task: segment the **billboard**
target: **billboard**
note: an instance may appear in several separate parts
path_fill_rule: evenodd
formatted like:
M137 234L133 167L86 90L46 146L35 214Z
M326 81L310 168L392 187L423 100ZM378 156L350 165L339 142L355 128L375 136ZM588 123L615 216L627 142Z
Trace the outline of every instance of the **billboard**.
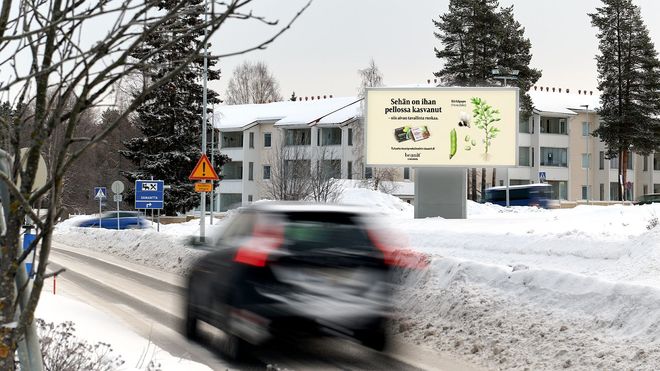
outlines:
M406 167L427 166L492 167L507 167L516 165L517 155L518 88L504 88L371 88L367 90L366 121L366 161L368 166L402 166Z

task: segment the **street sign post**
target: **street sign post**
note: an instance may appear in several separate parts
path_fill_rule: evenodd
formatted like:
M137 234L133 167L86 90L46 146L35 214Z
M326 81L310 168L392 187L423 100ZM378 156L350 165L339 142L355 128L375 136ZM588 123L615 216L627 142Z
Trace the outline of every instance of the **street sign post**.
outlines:
M99 199L99 223L98 227L101 228L102 220L101 216L102 212L102 201L107 198L107 191L106 187L95 187L94 190L95 199Z
M195 183L195 191L198 192L212 192L213 184L211 183Z
M203 153L189 177L190 180L201 180L203 185L208 180L220 180L216 172L205 153ZM200 242L203 242L205 238L205 214L206 202L205 197L206 191L202 191L200 210Z
M160 180L136 180L135 187L135 209L162 209L164 205L164 181Z
M117 180L112 183L111 188L114 194L113 199L116 203L117 207L117 230L121 229L120 228L119 211L120 213L120 203L122 200L122 195L121 195L124 190L124 185L121 181Z

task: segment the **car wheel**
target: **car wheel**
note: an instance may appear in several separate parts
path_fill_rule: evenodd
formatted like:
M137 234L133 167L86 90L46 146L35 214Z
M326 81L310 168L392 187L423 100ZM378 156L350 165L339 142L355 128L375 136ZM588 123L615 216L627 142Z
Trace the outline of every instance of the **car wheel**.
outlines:
M198 319L197 314L195 310L192 296L192 293L190 293L187 300L186 309L184 328L186 338L191 340L195 340L199 338L198 327Z
M356 339L365 346L369 348L373 349L377 351L381 351L385 350L387 346L387 342L386 321L384 318L380 318L372 323L372 324L365 329L356 332Z
M220 351L227 360L234 361L239 361L245 358L248 348L248 343L239 337L231 333L225 332L224 336L225 335L220 344Z

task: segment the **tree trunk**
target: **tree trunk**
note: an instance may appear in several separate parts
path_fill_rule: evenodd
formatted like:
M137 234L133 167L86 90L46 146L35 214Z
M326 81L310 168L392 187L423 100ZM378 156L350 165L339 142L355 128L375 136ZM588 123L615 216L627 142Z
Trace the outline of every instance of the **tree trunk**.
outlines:
M480 189L481 195L480 193L482 200L485 194L486 182L486 168L482 168L481 175L481 184Z
M492 187L496 186L496 168L493 168L492 171L492 180L491 185Z
M624 155L624 151L620 149L618 159L618 177L617 181L618 185L618 201L623 201L624 180L623 182L625 171L624 173L623 159Z
M476 202L477 200L477 170L476 168L472 168L471 181L471 187L472 195L471 199Z

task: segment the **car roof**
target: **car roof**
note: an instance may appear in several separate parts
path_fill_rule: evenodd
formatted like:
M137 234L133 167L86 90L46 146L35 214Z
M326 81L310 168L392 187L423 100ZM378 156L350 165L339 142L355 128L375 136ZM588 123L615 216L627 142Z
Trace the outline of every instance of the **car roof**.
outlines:
M362 206L343 204L333 204L293 201L260 201L239 209L243 211L279 212L322 212L362 214L371 214L373 215L378 214L371 209Z

